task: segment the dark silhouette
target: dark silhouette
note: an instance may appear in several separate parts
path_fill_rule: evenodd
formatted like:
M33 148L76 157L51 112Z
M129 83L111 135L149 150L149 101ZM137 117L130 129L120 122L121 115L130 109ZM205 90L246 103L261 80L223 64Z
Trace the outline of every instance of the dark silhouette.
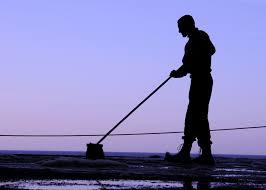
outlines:
M105 157L103 150L103 145L101 144L97 144L89 143L91 144L87 144L86 158L89 159L94 159L92 160L99 159L104 159Z
M183 37L188 37L189 39L185 47L185 53L182 60L183 64L180 68L171 72L169 76L176 78L180 78L190 74L191 80L189 95L189 102L186 115L184 134L183 138L184 142L181 150L175 155L166 154L165 159L169 161L185 163L191 162L190 153L193 142L197 139L198 140L198 144L202 151L202 154L197 158L194 161L200 164L214 165L214 160L211 151L211 138L208 119L208 113L209 103L212 91L213 81L211 74L211 57L216 51L214 46L210 40L208 35L206 32L202 31L195 27L195 23L193 17L189 15L185 15L179 19L177 23L179 30Z

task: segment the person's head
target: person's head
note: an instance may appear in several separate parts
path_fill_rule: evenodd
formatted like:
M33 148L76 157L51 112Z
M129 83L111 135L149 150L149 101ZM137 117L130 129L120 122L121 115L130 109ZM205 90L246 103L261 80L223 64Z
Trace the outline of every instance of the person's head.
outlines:
M192 33L195 28L195 22L192 16L190 15L186 15L182 16L182 17L178 19L177 23L178 25L179 33L181 33L183 37L187 37L188 36Z

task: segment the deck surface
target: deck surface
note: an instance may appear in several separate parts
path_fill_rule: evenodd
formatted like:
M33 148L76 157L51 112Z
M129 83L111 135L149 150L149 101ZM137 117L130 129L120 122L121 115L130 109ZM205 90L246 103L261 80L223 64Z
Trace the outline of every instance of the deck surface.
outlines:
M79 156L66 156L44 155L0 155L0 180L39 179L67 179L104 180L151 180L174 181L182 181L187 183L196 181L203 184L210 183L214 183L229 184L237 186L249 187L249 189L266 189L266 159L235 158L215 157L216 165L212 167L198 165L193 163L187 165L165 162L162 157L151 157L147 158L141 157L108 157L104 160L99 160L95 161L91 160L87 160L83 157Z

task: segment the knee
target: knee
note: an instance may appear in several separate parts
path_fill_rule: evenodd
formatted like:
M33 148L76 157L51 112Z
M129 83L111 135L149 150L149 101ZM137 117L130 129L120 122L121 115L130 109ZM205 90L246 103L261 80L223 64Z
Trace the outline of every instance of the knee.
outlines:
M182 136L183 141L184 139L184 144L193 144L194 141L196 141L196 138L192 136L188 135L184 135L186 136Z

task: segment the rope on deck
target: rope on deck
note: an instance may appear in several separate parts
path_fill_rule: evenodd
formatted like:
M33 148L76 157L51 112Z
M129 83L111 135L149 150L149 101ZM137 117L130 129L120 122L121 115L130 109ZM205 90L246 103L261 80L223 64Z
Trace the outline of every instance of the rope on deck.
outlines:
M0 134L0 137L97 137L106 135L104 134L81 134L55 134L57 135L51 134L45 134L47 135L37 134L32 135L26 134ZM111 134L108 136L129 136L146 135L155 135L168 134L172 134L185 133L182 131L174 131L172 132L152 132L134 133L125 133ZM224 128L209 130L213 132L224 131L231 131L240 130L255 129L266 128L266 126L254 126L252 127L247 127L229 128Z

